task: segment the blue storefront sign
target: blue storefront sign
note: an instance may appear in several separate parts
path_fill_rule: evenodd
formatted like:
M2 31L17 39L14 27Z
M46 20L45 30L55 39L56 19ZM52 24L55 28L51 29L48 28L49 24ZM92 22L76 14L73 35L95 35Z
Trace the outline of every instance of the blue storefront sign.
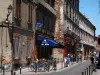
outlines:
M37 39L38 40L42 41L40 45L43 46L55 47L59 45L56 41L50 39L44 38L46 37L40 36L38 34Z
M44 39L41 44L43 46L49 46L49 44L46 39Z
M37 27L41 28L43 25L43 24L38 22L38 23L35 24L35 27Z

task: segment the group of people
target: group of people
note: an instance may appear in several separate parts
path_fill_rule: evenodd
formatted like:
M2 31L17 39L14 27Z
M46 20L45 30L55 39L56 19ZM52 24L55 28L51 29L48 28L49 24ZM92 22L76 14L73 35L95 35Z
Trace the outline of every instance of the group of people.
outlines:
M68 66L72 63L70 62L74 63L72 62L77 62L82 60L82 56L81 53L79 54L68 54L67 57L64 58L64 62L66 68Z

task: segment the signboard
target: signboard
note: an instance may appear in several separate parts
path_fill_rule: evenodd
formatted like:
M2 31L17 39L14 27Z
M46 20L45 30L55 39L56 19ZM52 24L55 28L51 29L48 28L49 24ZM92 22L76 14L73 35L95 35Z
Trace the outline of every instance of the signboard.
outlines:
M44 41L40 44L43 46L49 46L49 45L46 39L44 39Z

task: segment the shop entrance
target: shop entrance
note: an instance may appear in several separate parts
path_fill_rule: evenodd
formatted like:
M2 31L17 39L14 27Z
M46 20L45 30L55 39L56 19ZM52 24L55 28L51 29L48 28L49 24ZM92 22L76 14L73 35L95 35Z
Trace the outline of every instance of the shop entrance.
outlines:
M49 59L49 58L52 54L52 49L54 48L49 47L47 47L43 46L45 47L40 46L36 49L38 49L37 53L38 51L38 59L45 58L45 59Z

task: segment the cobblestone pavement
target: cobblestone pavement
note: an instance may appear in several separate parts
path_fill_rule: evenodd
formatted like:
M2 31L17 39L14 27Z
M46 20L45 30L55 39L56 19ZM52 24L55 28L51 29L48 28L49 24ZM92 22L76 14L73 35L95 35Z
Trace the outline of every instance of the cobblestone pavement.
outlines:
M84 72L84 69L88 67L90 64L89 60L88 62L85 62L81 63L81 62L73 65L66 68L55 70L57 71L44 72L40 72L34 73L36 72L29 72L28 69L26 69L22 70L22 74L21 75L41 75L39 74L44 75L83 75L81 74L83 70ZM16 71L16 75L20 75L19 72L20 71ZM12 75L10 73L6 73L5 75Z

